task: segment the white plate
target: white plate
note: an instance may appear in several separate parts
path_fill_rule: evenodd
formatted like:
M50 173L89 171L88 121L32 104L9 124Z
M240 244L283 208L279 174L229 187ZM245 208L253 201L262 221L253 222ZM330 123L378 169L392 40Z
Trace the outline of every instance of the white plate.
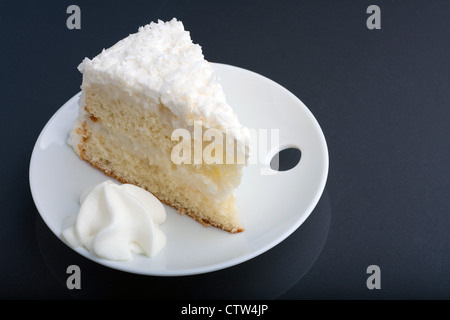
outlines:
M270 147L271 129L279 129L279 143L271 147L261 160L245 168L241 184L237 191L237 205L246 230L238 234L230 234L212 227L206 228L188 217L178 214L174 209L167 207L167 220L161 227L168 239L166 247L154 258L137 255L129 262L110 261L98 258L83 248L74 249L83 256L108 267L137 274L171 276L198 274L226 268L246 261L270 249L285 239L302 224L316 206L324 189L328 172L328 153L325 138L317 121L304 104L290 92L273 81L253 72L233 66L215 63L214 67L222 82L228 101L238 115L241 123L252 129L266 129ZM62 226L66 218L77 213L79 208L78 200L81 193L86 187L105 180L106 176L80 159L66 143L72 124L77 116L79 93L60 108L45 126L36 142L30 162L30 187L35 204L44 221L56 236L61 238ZM260 174L266 170L272 154L288 146L298 147L303 152L299 164L292 169L271 175Z

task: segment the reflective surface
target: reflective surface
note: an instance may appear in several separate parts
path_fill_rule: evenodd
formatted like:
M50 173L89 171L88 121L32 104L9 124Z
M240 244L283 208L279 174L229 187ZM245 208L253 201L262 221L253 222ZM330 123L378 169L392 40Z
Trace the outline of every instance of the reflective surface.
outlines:
M57 1L5 1L0 12L0 26L3 40L0 120L1 149L0 220L0 242L2 246L0 264L0 297L7 299L53 299L125 296L156 296L154 285L169 283L161 296L217 297L219 288L228 296L234 285L236 296L258 296L299 299L450 299L450 215L450 142L449 40L450 20L450 2L446 0L376 1L381 11L381 30L369 30L365 24L369 16L365 11L371 3L351 0L251 1L168 0L130 1L122 5L106 0L76 0L81 10L81 30L68 30L66 9L73 2ZM325 193L332 211L327 239L316 260L304 275L299 256L293 256L310 221L319 216L315 210L301 228L277 246L252 262L216 272L184 279L146 278L115 271L91 262L65 246L42 223L30 193L28 171L33 145L46 122L70 96L79 91L81 75L76 68L85 56L90 57L151 21L174 18L182 20L196 42L200 43L208 60L242 67L273 79L301 99L321 124L329 148L330 170ZM76 292L66 289L67 266L80 265L82 290ZM381 290L369 290L366 285L369 265L379 265L381 272ZM312 245L322 246L320 239ZM287 269L285 278L279 273ZM241 282L251 286L243 288Z
M328 196L326 189L317 206L302 226L283 242L267 252L251 260L239 265L222 270L195 276L169 277L159 277L138 275L115 270L95 263L81 256L69 248L50 231L38 214L36 218L36 237L42 258L54 278L63 288L67 288L67 280L71 274L65 272L70 265L77 265L80 269L80 275L81 289L67 290L73 298L86 299L121 298L125 299L140 298L193 299L274 299L290 288L302 278L313 265L324 246L330 226L331 212Z

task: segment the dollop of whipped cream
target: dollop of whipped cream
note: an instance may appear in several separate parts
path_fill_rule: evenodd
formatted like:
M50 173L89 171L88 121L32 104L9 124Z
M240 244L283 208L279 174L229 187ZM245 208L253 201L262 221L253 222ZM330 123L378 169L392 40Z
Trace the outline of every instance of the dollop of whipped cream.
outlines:
M143 254L152 258L161 251L167 243L165 235L158 226L166 221L166 213L163 205L155 196L143 189L131 184L117 184L109 179L85 190L80 197L80 208L79 213L70 217L63 231L62 236L69 245L73 247L83 246L93 253L102 258L110 260L133 260L133 254Z
M193 43L189 32L185 30L182 22L174 18L170 21L164 22L159 20L139 28L138 32L130 35L104 51L92 59L85 58L78 68L83 74L83 87L95 83L104 84L119 83L122 89L128 92L130 96L142 93L150 97L155 101L160 101L180 119L184 120L189 126L193 126L195 121L202 121L202 125L207 129L212 128L229 131L239 140L249 139L248 129L242 126L232 108L227 102L223 89L210 63L204 59L201 46Z

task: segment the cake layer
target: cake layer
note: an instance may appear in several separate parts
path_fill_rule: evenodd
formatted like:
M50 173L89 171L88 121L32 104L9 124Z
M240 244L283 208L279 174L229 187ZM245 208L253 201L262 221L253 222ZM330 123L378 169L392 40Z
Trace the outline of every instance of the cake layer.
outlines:
M200 192L192 182L192 176L190 180L183 179L184 175L178 175L177 170L169 169L162 163L150 165L147 158L143 158L129 149L116 144L111 135L104 135L91 123L87 121L80 123L82 127L74 128L83 138L83 142L75 149L81 158L110 176L124 183L129 183L137 185L147 190L156 196L161 201L175 208L182 214L186 214L205 225L211 225L233 233L244 231L236 211L234 193L229 193L227 197L221 201L204 192Z

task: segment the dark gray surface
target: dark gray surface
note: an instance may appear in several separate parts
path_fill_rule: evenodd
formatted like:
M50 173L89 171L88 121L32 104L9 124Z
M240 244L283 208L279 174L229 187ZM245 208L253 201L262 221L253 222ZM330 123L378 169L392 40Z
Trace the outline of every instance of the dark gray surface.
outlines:
M50 299L118 297L127 295L154 298L155 293L146 289L152 285L174 289L164 291L163 298L204 298L213 297L285 299L450 299L450 256L448 252L450 237L450 111L450 1L164 1L117 1L60 1L56 3L29 1L3 3L0 7L1 63L0 93L1 167L0 202L2 210L0 224L0 299ZM81 76L76 68L85 56L91 57L152 20L182 19L195 42L201 44L207 60L234 65L257 72L286 87L306 104L321 125L328 143L330 158L330 171L324 196L316 209L304 225L283 243L253 261L219 272L180 279L179 286L173 279L161 278L148 279L107 269L82 258L63 245L42 222L31 198L28 181L28 168L33 146L44 125L59 107L79 90ZM78 263L82 269L82 289L74 294L65 287L65 266ZM66 9L72 3L81 7L81 30L68 30ZM367 267L374 264L381 268L381 290L370 290L366 288ZM368 30L366 8L375 3L381 8L381 30ZM225 278L249 285L234 294Z

